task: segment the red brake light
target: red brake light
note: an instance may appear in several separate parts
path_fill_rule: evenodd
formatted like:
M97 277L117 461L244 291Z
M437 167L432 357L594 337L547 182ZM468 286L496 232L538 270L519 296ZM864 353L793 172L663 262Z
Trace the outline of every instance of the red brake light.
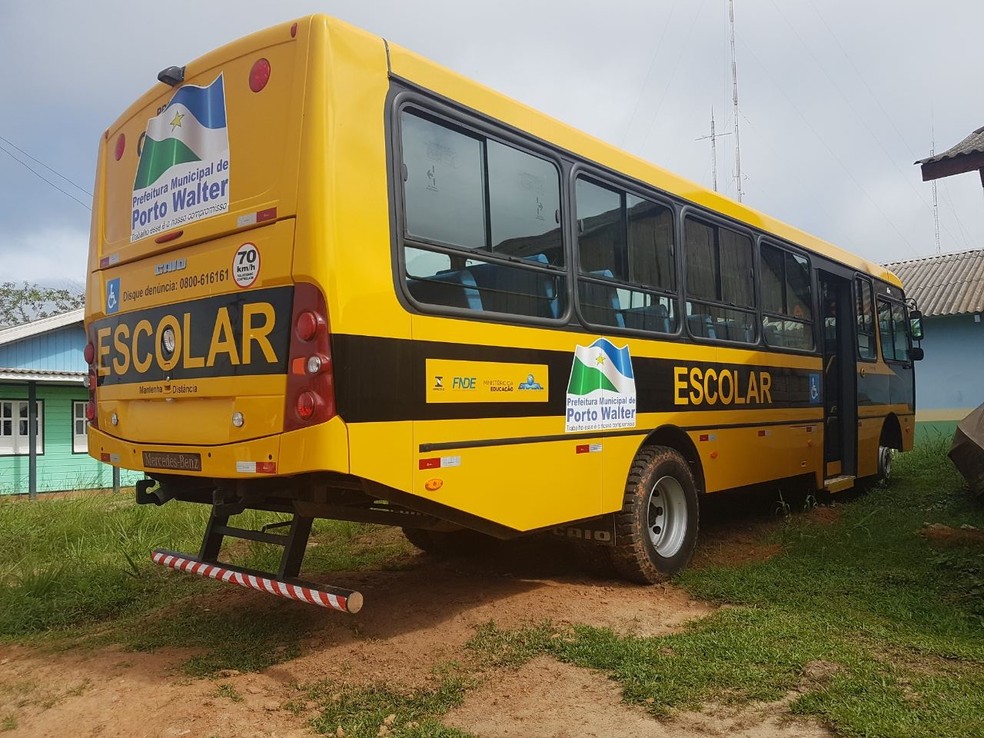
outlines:
M285 399L284 430L289 431L329 421L336 413L330 331L325 298L319 287L311 283L299 282L294 285L294 299L292 313L292 329L288 360L287 390Z
M95 401L90 399L86 406L85 412L87 420L91 423L95 421L96 415L96 406Z
M118 162L121 159L125 150L125 135L122 133L120 133L116 141L115 152L115 158Z
M93 363L95 356L95 350L94 346L92 342L88 342L84 348L84 359L86 363L90 365Z
M268 82L271 74L271 66L268 60L264 58L259 58L253 65L249 77L249 84L250 88L254 93L259 92L264 89Z
M295 408L298 416L303 420L307 420L312 417L320 404L320 400L314 392L308 390L301 393L297 398L296 404Z
M295 324L295 335L302 341L309 342L315 337L319 322L317 316L312 311L304 311L298 317Z

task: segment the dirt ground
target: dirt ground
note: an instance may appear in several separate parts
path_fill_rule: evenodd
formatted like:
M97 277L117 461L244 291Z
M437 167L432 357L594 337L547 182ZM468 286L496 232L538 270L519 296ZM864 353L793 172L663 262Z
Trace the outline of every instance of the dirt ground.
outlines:
M356 617L328 611L303 644L299 657L257 673L226 672L220 679L192 679L178 669L190 653L167 648L142 654L114 648L91 648L42 653L25 647L0 646L0 718L11 736L309 736L316 706L310 702L293 711L284 707L299 700L298 685L329 679L345 686L385 682L394 689L436 686L435 668L462 657L466 642L491 620L504 629L542 622L587 624L639 635L665 634L713 610L672 585L642 587L583 576L570 563L519 552L511 557L441 561L419 554L406 570L340 575L333 578L365 593L366 606ZM601 674L540 657L518 669L497 669L466 695L464 703L444 717L445 724L483 736L605 736L685 738L724 736L811 738L831 735L815 725L789 721L784 702L741 710L713 706L660 723L639 708L622 704L618 685ZM773 555L777 549L760 541L772 524L767 520L712 525L704 536L697 567L718 561L748 561ZM274 614L284 607L307 607L229 586L218 585L202 601L222 607L246 607ZM236 694L239 701L220 695L220 684ZM276 604L257 604L264 597Z

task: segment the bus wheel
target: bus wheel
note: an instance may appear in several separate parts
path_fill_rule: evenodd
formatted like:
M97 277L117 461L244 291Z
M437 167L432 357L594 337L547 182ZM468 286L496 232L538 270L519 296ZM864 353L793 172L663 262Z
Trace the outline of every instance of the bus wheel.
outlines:
M891 481L894 450L889 447L880 445L878 449L878 466L877 479L884 485L888 485Z
M623 500L623 508L616 516L616 544L612 554L612 563L619 575L631 581L647 584L665 581L682 570L689 563L696 544L699 520L699 505L694 481L688 464L682 455L674 449L659 446L643 448L637 455L630 469Z

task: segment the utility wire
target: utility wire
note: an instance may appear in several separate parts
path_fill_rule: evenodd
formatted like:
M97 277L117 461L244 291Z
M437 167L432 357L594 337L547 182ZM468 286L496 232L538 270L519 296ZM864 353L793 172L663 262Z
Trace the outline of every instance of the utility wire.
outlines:
M869 85L862 72L858 67L836 34L827 22L816 3L810 0L810 4L823 25L833 39L872 99L878 107L886 120L912 158L920 158L919 154L915 153L896 124L894 119L884 107L874 89ZM960 228L964 228L958 213L954 211L953 215ZM943 227L952 239L954 235L944 223ZM910 180L906 179L912 189L916 191ZM876 141L881 145L879 137L873 135ZM928 202L924 200L925 204L930 207ZM840 86L834 85L838 90Z
M34 157L2 136L0 136L0 140L17 151L56 175L89 197L92 198L92 193L80 186L57 171Z
M847 165L827 143L808 118L796 105L774 78L766 65L761 62L749 44L745 43L743 38L739 37L744 48L759 66L772 83L817 139L840 166L857 187L872 204L896 233L901 241L907 245L917 258L922 257L916 248L912 245L894 222L858 180Z
M650 78L654 70L657 57L663 47L662 43L668 29L673 16L673 12L678 5L674 4L671 6L658 41L653 45L653 51L648 69L646 75L640 88L639 94L620 141L620 146L624 148L627 137L637 114Z
M26 162L18 158L12 153L2 146L0 146L0 150L40 179L52 187L84 207L91 212L91 206L76 197L44 176L39 172L34 169ZM62 175L57 175L71 184L84 192L83 190ZM5 143L20 151L20 149L9 143L6 139L0 138ZM22 152L26 156L32 159L29 154ZM50 169L47 165L41 164L47 168Z

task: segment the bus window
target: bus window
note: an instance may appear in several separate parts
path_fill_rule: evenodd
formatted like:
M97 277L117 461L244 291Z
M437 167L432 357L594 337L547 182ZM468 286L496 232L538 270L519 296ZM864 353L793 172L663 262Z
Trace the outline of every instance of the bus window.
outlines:
M406 169L404 188L407 235L427 241L449 244L469 248L482 248L486 242L485 213L483 183L483 155L481 141L419 117L405 113L402 117L403 152Z
M564 263L559 221L560 205L559 175L557 169L547 161L494 141L488 141L489 196L491 220L492 252L511 256L537 259L539 254L546 255L548 263L560 266Z
M688 329L693 336L749 343L757 342L751 239L745 235L687 217L685 221L687 310Z
M549 161L507 145L404 111L401 116L404 177L405 230L404 259L409 294L419 303L452 308L558 319L566 309L566 279L563 272L564 254L559 224L560 210L559 170ZM530 267L523 266L516 259L527 261Z
M575 187L580 267L578 292L581 314L588 323L667 333L676 331L675 301L670 293L675 288L673 214L670 208L647 199L578 176Z
M885 360L906 362L910 361L909 348L908 322L905 315L905 309L902 304L878 299L878 316L882 347L882 355Z
M872 304L872 287L870 281L859 277L856 280L856 315L858 348L859 358L867 360L874 360L876 356L875 337Z
M806 258L763 242L761 249L761 264L763 331L766 343L771 346L807 350L814 349L812 314L812 291L810 263Z

